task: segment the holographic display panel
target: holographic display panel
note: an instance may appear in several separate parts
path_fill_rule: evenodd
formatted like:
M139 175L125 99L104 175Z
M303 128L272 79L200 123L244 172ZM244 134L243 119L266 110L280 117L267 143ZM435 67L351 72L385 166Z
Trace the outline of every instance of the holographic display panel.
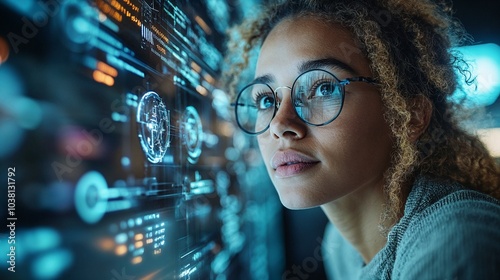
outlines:
M0 5L0 153L2 176L11 166L16 168L15 211L15 243L9 243L11 230L3 227L0 238L0 279L278 279L283 271L281 206L259 159L255 144L235 127L229 100L218 85L222 62L225 31L244 14L249 1L242 5L238 1L215 0L192 1L160 0L97 0L93 1L59 0L20 1L2 0ZM0 206L7 211L7 191L2 191ZM14 260L15 274L9 271L9 258ZM5 222L10 217L2 209L0 216ZM12 244L16 257L8 256Z

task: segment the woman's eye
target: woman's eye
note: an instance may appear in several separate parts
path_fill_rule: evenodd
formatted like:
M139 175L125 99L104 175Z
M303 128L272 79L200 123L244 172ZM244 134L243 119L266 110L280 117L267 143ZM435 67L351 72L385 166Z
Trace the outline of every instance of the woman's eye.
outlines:
M263 110L268 109L274 106L274 96L265 94L263 94L256 97L256 105L259 110Z
M334 94L337 88L334 83L323 83L319 85L318 85L314 91L311 97L316 97L329 96Z

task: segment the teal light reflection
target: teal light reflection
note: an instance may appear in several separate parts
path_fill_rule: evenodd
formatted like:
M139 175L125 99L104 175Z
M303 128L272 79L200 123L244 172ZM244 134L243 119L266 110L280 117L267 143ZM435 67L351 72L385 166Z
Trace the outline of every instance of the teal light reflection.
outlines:
M32 265L32 273L36 279L53 279L58 277L65 270L71 265L73 261L73 257L71 253L67 250L63 249L57 249L47 253L40 256L35 259Z
M459 102L465 98L466 102L464 105L472 107L479 107L492 105L498 98L500 94L500 46L490 43L489 44L485 44L470 46L466 46L453 49L453 51L457 51L461 53L464 59L470 66L471 78L476 78L475 82L469 85L467 84L463 75L458 72L459 84L460 86L452 97L452 100Z
M25 131L20 127L18 118L22 116L11 106L16 103L17 100L25 100L23 96L25 91L24 84L21 78L21 74L19 73L7 63L4 63L0 68L0 137L0 158L9 156L17 150L24 139Z

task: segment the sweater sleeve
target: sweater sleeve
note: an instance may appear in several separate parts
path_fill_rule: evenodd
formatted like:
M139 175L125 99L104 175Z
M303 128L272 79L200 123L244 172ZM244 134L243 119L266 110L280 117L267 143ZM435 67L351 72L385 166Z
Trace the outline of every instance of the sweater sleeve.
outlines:
M473 279L500 279L500 206L497 201L481 194L469 191L460 191L446 197L420 213L421 217L408 227L401 245L398 249L393 274L393 279L448 279L452 280Z

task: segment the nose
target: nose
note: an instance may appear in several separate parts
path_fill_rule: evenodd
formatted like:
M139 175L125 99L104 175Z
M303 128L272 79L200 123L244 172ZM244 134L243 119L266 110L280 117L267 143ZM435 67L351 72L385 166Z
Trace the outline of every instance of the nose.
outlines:
M306 134L307 130L307 124L302 121L298 116L295 111L291 97L291 87L277 87L274 92L276 97L277 103L277 111L275 115L270 124L270 128L269 129L272 136L276 139L284 138L285 139L295 140L303 138Z

